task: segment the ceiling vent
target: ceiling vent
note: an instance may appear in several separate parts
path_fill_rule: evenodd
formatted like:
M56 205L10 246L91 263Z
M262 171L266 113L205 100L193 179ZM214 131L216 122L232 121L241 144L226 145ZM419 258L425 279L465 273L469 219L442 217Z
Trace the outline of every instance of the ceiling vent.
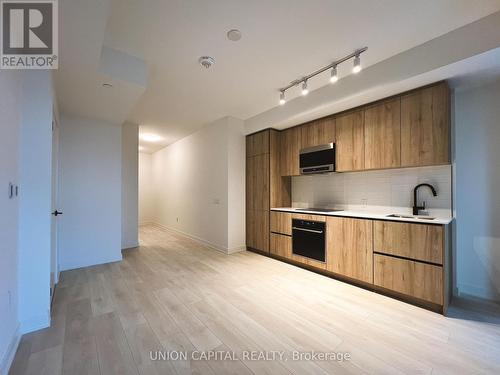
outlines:
M207 69L211 67L215 64L215 59L209 56L203 56L199 58L199 62L203 67Z

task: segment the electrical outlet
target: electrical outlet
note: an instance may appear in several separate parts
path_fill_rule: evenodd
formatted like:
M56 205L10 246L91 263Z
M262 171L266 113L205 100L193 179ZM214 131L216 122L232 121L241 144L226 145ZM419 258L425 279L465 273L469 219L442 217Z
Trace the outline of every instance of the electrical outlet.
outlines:
M216 198L213 199L213 204L219 205L220 203L220 199Z
M368 204L368 199L364 198L362 200L361 198L361 202L364 207L366 207Z

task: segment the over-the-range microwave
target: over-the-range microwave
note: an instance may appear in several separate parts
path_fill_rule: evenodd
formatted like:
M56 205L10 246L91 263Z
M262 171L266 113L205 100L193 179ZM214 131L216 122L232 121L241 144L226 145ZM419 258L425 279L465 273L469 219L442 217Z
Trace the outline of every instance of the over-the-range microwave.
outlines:
M334 172L335 170L335 143L329 143L327 144L301 149L299 157L300 174L312 174Z

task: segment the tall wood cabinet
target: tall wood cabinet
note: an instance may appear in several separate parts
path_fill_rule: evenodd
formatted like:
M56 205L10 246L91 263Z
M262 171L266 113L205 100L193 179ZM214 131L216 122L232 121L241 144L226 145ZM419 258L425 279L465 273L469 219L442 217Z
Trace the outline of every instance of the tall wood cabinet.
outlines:
M263 131L247 136L246 141L246 241L247 247L269 253L270 229L270 207L289 206L291 197L291 179L282 177L279 170L280 164L280 148L279 131L268 129Z

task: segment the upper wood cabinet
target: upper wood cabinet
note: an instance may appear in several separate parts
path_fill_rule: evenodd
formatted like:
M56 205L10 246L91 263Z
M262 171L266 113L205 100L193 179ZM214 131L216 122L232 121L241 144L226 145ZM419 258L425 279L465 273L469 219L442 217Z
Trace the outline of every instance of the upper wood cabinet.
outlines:
M264 130L246 137L246 157L250 157L262 154L269 153L269 144L270 130Z
M332 116L316 120L301 126L301 149L325 144L335 142L335 120Z
M336 118L336 171L351 171L364 169L364 114L362 110L343 114Z
M440 84L422 89L416 90L401 97L401 166L421 166L441 164L445 164L450 162L449 142L450 134L449 103L449 90L446 83L440 83Z
M415 260L423 261L441 265L443 264L444 239L444 227L440 225L432 225L385 221L374 221L374 251L380 253L398 256Z
M268 210L270 201L269 178L269 154L262 154L248 158L247 159L247 170L246 174L247 194L247 209L253 209Z
M327 270L355 279L369 283L373 283L373 277L372 222L371 220L335 217L327 217Z
M401 167L401 102L400 97L384 101L368 107L364 111L364 125L365 169L376 169Z
M291 205L291 177L282 177L280 170L280 159L281 146L280 144L281 132L274 130L270 130L270 204L271 207L287 207Z
M299 165L299 152L301 148L301 127L294 127L285 130L281 132L280 137L280 171L282 176L296 176L300 174Z

